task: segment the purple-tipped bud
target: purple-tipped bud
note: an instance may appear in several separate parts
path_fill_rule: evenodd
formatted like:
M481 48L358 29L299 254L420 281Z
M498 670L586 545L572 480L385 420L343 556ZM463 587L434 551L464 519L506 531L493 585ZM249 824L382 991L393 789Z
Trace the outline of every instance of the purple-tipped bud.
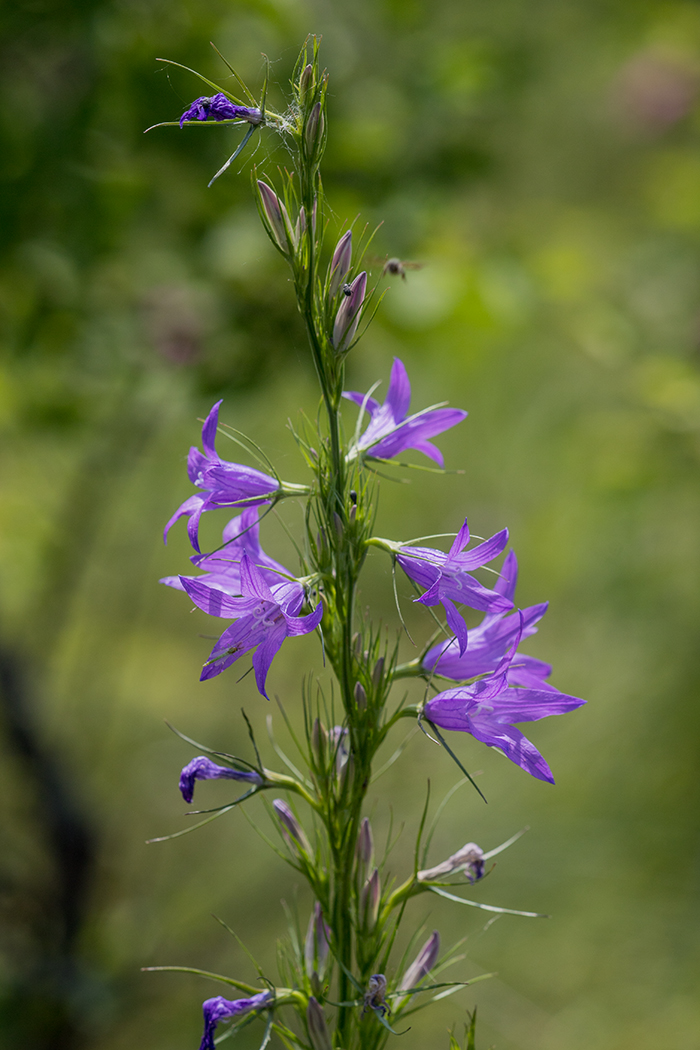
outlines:
M264 1007L272 997L270 991L264 991L248 999L242 999L230 1001L220 996L208 999L203 1003L204 1025L204 1033L200 1046L200 1050L215 1050L214 1033L219 1021L242 1015L256 1009Z
M372 678L375 689L377 689L381 682L384 670L385 659L383 656L378 658L374 668Z
M348 728L340 726L334 726L329 731L328 738L330 754L335 757L336 772L340 775L347 764L349 759L349 754L346 743L348 735Z
M317 145L323 134L325 123L321 103L317 102L314 106L309 116L305 130L305 139L306 147L309 157L313 157Z
M309 998L307 1009L307 1026L310 1042L314 1050L332 1050L332 1044L330 1035L322 1008L316 999L313 996Z
M358 710L362 710L366 709L367 703L367 698L366 691L360 682L356 682L354 689L354 697Z
M304 237L306 230L306 214L303 205L300 209L294 231L294 242L296 247L298 247Z
M324 919L320 903L315 901L314 909L309 922L305 939L304 954L307 974L316 973L322 977L325 970L330 950L330 930Z
M419 881L427 881L438 880L459 872L464 871L467 878L470 882L475 882L482 878L484 873L484 857L482 849L476 843L470 842L440 864L430 869L419 871L417 877Z
M203 756L198 756L182 769L180 776L179 787L184 799L188 804L192 802L195 781L199 780L222 779L231 779L239 781L245 781L255 785L263 784L263 779L258 773L251 771L241 771L228 767L220 766Z
M377 921L381 896L381 884L378 869L374 868L371 875L362 888L360 899L360 910L364 921L364 925L371 929L375 926Z
M308 840L300 824L287 803L280 799L274 799L273 805L280 823L282 832L286 842L295 853L303 852L309 857L312 851Z
M366 879L367 875L373 864L373 837L370 822L368 818L363 818L358 835L355 852L355 860L358 872L362 879Z
M329 272L330 279L329 286L329 296L334 299L341 286L351 266L352 254L352 233L349 229L340 239L337 244L331 262Z
M275 242L283 252L287 253L289 249L288 236L290 229L290 221L285 206L269 185L259 179L257 183L262 209Z
M398 991L407 991L417 986L428 974L436 964L440 948L440 939L438 931L434 931L430 937L423 946L416 958L409 966L400 982Z
M366 290L367 278L366 272L362 271L355 279L349 287L348 294L343 298L335 318L332 341L334 348L340 353L347 349L355 336L359 322Z
M302 98L303 99L313 85L313 66L309 63L303 68L299 81L299 91Z
M323 765L325 761L325 757L328 735L325 728L318 718L315 718L312 728L311 739L312 749L320 764Z

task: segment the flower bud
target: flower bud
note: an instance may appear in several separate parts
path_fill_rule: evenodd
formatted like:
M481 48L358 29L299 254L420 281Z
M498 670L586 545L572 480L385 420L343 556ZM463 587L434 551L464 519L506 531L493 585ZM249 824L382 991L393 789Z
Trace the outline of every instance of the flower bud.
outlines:
M368 818L363 818L358 835L355 852L355 861L358 872L363 879L367 879L367 873L373 865L373 839L370 821Z
M324 766L328 736L327 731L318 718L316 718L312 726L311 741L313 751L321 765Z
M349 270L351 265L352 253L352 233L349 229L340 239L337 244L331 262L329 272L330 277L329 290L329 294L331 298L335 297Z
M354 689L354 697L358 710L362 710L366 709L367 703L367 697L366 692L363 686L360 682L356 682Z
M325 124L321 103L317 102L313 108L309 116L304 133L307 153L312 158L319 142L323 135Z
M299 79L299 93L302 99L303 100L313 85L314 78L313 75L313 67L311 63L309 63L303 69Z
M383 656L378 658L373 671L372 679L375 690L380 685L384 669L385 660Z
M364 885L361 892L360 899L360 908L363 924L372 929L376 924L378 916L381 893L381 884L378 869L374 868L371 875Z
M347 349L354 337L360 320L362 305L365 296L367 279L366 272L362 271L355 279L349 287L349 294L344 296L335 318L332 341L334 348L340 353Z
M407 991L417 986L426 977L437 961L440 948L440 936L435 930L406 971L398 987L398 991Z
M274 799L273 807L280 822L282 833L287 843L295 854L304 853L309 857L312 851L308 840L300 824L287 803L280 799Z
M340 726L333 726L328 733L328 741L330 753L335 758L336 772L340 775L347 764L349 759L349 753L346 745L346 741L348 736L348 728Z
M257 183L262 209L276 244L283 252L288 253L289 248L288 241L288 232L290 228L290 221L284 205L269 185L259 179Z
M332 1046L330 1034L328 1029L323 1011L317 1000L313 996L309 998L307 1009L307 1025L310 1042L314 1050L332 1050Z
M322 976L325 970L330 950L330 931L324 919L320 903L316 901L314 905L314 909L309 922L305 940L304 953L307 975L315 973Z
M294 242L296 247L298 247L302 240L306 231L306 215L303 205L300 209L294 231Z

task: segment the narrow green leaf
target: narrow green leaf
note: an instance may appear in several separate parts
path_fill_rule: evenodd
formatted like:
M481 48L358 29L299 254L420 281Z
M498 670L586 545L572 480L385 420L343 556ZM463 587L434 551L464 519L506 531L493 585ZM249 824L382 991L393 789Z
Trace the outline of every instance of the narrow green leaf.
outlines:
M441 888L433 886L426 887L432 892L452 901L492 912L517 915L536 918L548 918L549 916L543 913L537 913L494 906L472 901L449 893Z

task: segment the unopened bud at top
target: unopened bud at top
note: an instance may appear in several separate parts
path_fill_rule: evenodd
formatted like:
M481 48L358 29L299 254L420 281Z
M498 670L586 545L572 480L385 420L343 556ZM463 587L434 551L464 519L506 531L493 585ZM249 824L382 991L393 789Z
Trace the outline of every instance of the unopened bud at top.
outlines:
M309 1039L313 1050L332 1050L332 1042L323 1011L317 999L312 996L309 999L307 1009L307 1024Z
M338 352L344 352L351 343L356 333L360 318L366 290L367 278L366 272L362 271L348 287L348 294L344 296L337 312L334 324L332 340L333 345Z
M273 806L280 823L283 835L289 846L296 853L302 852L311 855L311 848L308 840L300 824L288 804L280 799L274 799Z
M311 63L308 63L303 69L299 79L299 90L302 100L304 99L310 89L313 85L314 78L313 73L313 67Z
M330 265L330 273L329 294L331 298L334 298L341 286L351 266L352 254L352 231L348 230L340 239L337 244Z
M435 965L439 956L440 942L439 933L435 930L422 948L413 962L409 966L401 980L398 991L407 991L417 986L428 974Z

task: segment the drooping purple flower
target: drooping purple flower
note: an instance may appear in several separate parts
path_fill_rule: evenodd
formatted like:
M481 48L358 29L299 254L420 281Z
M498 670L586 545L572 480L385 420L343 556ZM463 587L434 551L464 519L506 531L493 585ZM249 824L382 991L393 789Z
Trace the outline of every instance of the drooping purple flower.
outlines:
M370 1008L383 1017L390 1012L386 998L387 984L385 974L378 973L371 976L369 979L366 991L363 998L363 1017Z
M390 459L408 449L414 449L423 453L443 468L444 462L441 452L428 438L434 437L465 419L467 415L466 411L441 407L431 407L408 417L411 395L411 388L405 367L400 359L394 358L386 400L382 405L371 396L356 392L344 392L344 396L369 412L371 420L367 428L351 451L351 455L363 454L372 458Z
M230 1001L221 996L210 998L203 1003L204 1025L204 1033L200 1046L200 1050L215 1050L214 1033L217 1026L220 1021L243 1015L253 1010L261 1009L270 1003L273 997L271 991L264 991L249 998Z
M407 991L416 987L429 973L436 963L439 955L440 939L438 931L434 931L421 949L414 961L409 965L398 986L398 991Z
M198 531L199 520L203 512L220 507L252 506L267 502L278 493L281 485L279 481L254 468L222 460L216 452L215 443L221 399L212 408L204 423L202 430L203 453L196 447L191 447L188 458L188 476L191 482L205 491L205 495L193 495L183 502L167 523L164 532L165 542L171 526L181 517L187 515L189 519L187 529L192 546L199 554Z
M259 534L258 507L251 507L230 521L224 528L222 538L225 544L212 554L191 555L190 559L195 567L204 571L202 575L190 577L173 576L162 578L159 582L178 590L184 590L183 578L198 581L218 588L231 595L241 595L240 560L245 551L251 561L260 571L263 577L271 586L293 575L287 569L264 552L261 548Z
M225 94L220 92L211 97L200 97L192 102L182 115L179 122L181 129L186 121L205 121L211 116L217 121L237 119L256 125L262 121L262 115L259 109L234 104Z
M432 868L418 871L417 876L418 881L430 881L444 878L460 872L464 871L467 878L472 883L482 878L484 874L484 852L476 843L470 842L444 861Z
M262 777L256 771L243 771L218 765L208 758L202 756L198 756L182 769L179 784L179 788L185 801L189 804L192 803L195 781L199 780L222 779L232 779L238 781L244 781L254 785L259 785L263 783Z
M497 613L512 609L513 603L511 599L497 590L489 590L470 575L470 571L483 566L501 553L508 541L508 529L503 530L469 551L463 551L470 537L466 518L448 553L436 549L401 545L396 555L398 563L409 578L424 588L426 592L416 600L430 607L442 603L448 624L458 639L460 656L466 651L469 637L466 623L455 607L455 602L465 604L472 608Z
M356 333L359 323L366 290L367 277L366 272L362 271L347 288L337 312L333 327L332 343L338 353L345 351L350 345Z
M252 562L247 552L243 551L240 562L241 596L235 597L200 580L181 577L184 590L199 608L211 615L236 620L223 633L213 648L201 674L202 681L215 677L251 650L255 649L252 660L258 689L266 699L265 685L266 677L273 659L286 637L306 634L318 627L324 611L320 602L312 612L305 616L298 616L306 595L303 585L296 580L277 584L271 588L260 571Z
M456 637L434 645L423 657L422 664L424 671L461 681L493 672L513 643L520 630L520 619L517 612L507 616L502 612L488 611L480 624L469 631L467 650L461 652ZM551 673L551 665L518 652L508 670L508 684L539 688L554 688L544 681ZM516 554L511 549L506 557L494 590L510 601L514 601L518 570ZM548 602L522 609L522 639L537 633L536 625L547 610Z
M545 760L530 741L515 727L514 723L538 720L542 718L567 712L581 706L585 701L563 693L551 687L528 688L508 685L508 672L520 642L520 632L509 651L492 674L471 685L462 686L442 692L427 702L423 710L424 717L442 729L466 732L489 746L498 748L512 761L536 778L554 783L551 771Z

